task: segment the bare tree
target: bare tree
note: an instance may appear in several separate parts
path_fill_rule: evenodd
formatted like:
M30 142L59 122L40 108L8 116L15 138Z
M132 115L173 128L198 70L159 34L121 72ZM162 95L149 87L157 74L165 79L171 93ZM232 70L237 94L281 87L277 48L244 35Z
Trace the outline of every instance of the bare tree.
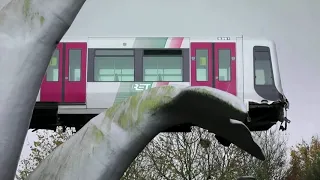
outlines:
M161 133L153 139L132 163L123 176L121 180L170 180L172 179L191 180L235 179L240 176L249 175L256 177L258 179L283 179L286 172L286 139L278 130L271 130L264 132L254 132L253 135L262 147L266 157L266 161L261 161L255 158L233 145L226 147L222 146L216 139L214 135L201 128L193 127L191 133ZM21 160L19 169L16 176L20 180L24 180L45 157L54 149L72 136L73 132L70 128L65 132L57 128L57 132L51 133L45 132L37 132L38 140L31 147L32 153L25 159Z
M222 146L216 139L213 134L206 131L200 128L194 127L190 133L161 133L152 141L148 145L140 154L128 169L122 179L134 179L132 174L139 174L138 179L158 179L163 180L176 179L191 180L226 179L235 179L240 176L247 175L251 175L259 179L283 179L286 171L286 138L279 131L275 129L264 132L254 132L253 134L262 147L266 157L266 161L261 161L255 158L233 145L226 147Z

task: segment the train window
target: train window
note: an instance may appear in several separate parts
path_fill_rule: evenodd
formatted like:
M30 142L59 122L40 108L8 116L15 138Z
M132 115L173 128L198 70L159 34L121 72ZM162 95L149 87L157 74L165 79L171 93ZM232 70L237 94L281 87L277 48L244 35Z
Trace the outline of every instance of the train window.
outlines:
M208 50L206 49L197 49L196 52L196 80L199 81L208 81Z
M182 59L183 59L181 50L144 50L143 63L143 81L182 81Z
M269 47L257 46L255 47L254 48L254 66L255 72L254 70L255 76L255 84L258 85L272 85L273 83L273 77L272 68L270 51Z
M94 75L95 73L94 80L97 81L113 81L117 82L122 81L134 81L134 57L122 57L118 56L120 57L95 57L94 61Z
M134 51L132 50L125 50L121 49L115 50L105 50L97 49L99 50L95 50L94 67L94 81L111 81L115 82L124 81L134 81Z
M229 49L221 49L218 51L219 61L219 81L230 81L231 79L231 50Z
M56 82L59 81L59 54L60 54L58 49L56 49L53 54L50 61L46 74L46 81Z
M69 52L69 81L80 81L81 77L80 68L81 70L81 50L79 49L70 49Z

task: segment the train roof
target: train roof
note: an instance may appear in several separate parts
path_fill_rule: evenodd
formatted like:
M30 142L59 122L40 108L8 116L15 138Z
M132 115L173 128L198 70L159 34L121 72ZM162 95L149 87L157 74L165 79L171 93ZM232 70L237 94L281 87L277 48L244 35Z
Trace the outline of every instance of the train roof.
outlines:
M87 42L91 40L100 39L110 40L119 39L126 39L145 38L151 38L149 39L156 38L184 38L193 41L201 41L220 42L233 42L237 40L242 38L242 40L247 41L264 41L262 42L271 41L272 44L274 42L273 41L269 39L262 37L250 37L244 36L240 35L242 36L194 36L188 37L168 36L64 36L61 40L61 42Z

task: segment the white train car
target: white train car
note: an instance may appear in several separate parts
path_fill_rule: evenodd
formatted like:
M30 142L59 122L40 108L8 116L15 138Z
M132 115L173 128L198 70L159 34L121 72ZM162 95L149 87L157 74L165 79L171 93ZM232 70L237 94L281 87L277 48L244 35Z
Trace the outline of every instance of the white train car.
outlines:
M58 125L81 127L91 118L104 110L138 92L153 87L171 84L184 84L194 86L210 86L228 92L242 99L249 109L250 118L246 123L251 130L267 130L278 121L287 123L285 113L288 103L282 88L275 45L271 40L257 39L249 39L241 37L124 37L120 38L112 37L90 37L86 38L70 39L64 38L58 45L53 55L40 89L30 128L43 129L54 129ZM184 131L176 129L173 131Z

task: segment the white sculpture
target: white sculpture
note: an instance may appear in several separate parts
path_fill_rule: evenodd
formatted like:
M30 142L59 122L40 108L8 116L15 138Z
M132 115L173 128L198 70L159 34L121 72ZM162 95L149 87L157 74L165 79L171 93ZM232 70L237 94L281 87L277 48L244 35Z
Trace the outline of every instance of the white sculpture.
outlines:
M14 178L18 162L22 148L29 125L36 98L44 75L57 42L59 42L62 37L68 29L77 14L86 0L1 0L0 3L0 180L11 180Z
M44 160L40 164L34 172L29 176L29 180L50 180L54 179L67 180L73 179L84 180L101 180L105 179L112 180L119 180L134 159L153 138L160 132L168 128L178 124L189 123L199 126L212 132L224 138L259 159L264 160L264 156L260 148L254 141L248 128L238 120L245 120L247 117L247 112L243 103L237 97L223 91L207 87L188 87L160 86L140 93L129 98L124 102L113 106L91 120L79 131L67 141L58 147Z

